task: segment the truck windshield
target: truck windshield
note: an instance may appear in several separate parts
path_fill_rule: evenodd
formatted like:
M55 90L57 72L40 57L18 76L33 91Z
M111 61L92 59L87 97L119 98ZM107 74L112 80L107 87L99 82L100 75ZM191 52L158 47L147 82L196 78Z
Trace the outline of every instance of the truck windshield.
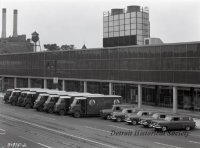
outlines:
M136 114L139 116L141 116L143 112L140 112L140 111Z
M7 90L6 95L11 95L11 92L13 91L8 91Z
M80 102L80 100L78 99L74 99L72 103L72 104L76 105L74 104L79 104Z
M19 95L19 92L13 92L12 96L16 96Z
M166 117L165 120L167 121L171 121L171 117Z
M152 117L156 119L160 116L157 114L153 114L153 116Z
M61 103L64 98L59 98L57 102L59 105Z
M22 97L26 97L27 93L21 93L20 97L21 96Z
M122 112L122 113L126 113L127 111L127 109L123 109Z

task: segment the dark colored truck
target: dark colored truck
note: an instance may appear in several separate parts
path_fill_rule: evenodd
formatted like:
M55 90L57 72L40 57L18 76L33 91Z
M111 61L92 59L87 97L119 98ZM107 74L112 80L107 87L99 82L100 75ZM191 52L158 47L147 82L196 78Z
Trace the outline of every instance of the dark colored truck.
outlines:
M113 108L108 109L104 109L100 111L100 116L105 119L108 120L112 119L111 118L111 114L114 112L118 112L116 111L120 112L125 108L130 108L135 106L131 104L118 104L122 101L116 101L112 107Z
M48 98L50 94L39 94L39 95L35 102L34 101L34 106L32 107L38 111L43 111L44 105L44 104Z
M100 110L111 108L114 103L117 102L121 101L121 96L111 95L102 95L96 94L98 95L93 94L82 97L75 97L72 104L70 106L69 113L73 115L73 116L77 118L81 116L99 116L100 114Z
M57 113L59 113L61 115L66 115L68 113L69 109L69 108L75 97L88 95L91 93L87 93L71 92L67 92L66 95L60 96L59 99L54 108L54 112Z
M34 103L37 98L39 95L39 94L43 94L47 92L46 91L45 89L39 89L37 90L28 92L26 97L25 98L23 103L22 106L26 108L33 108Z
M18 99L17 104L18 106L22 106L23 103L25 98L26 98L27 94L29 91L22 91L21 94Z
M58 100L60 96L57 94L53 94L55 95L49 95L49 96L45 103L44 104L43 111L50 113L53 113L54 111L54 106Z
M14 90L15 89L7 89L7 90L4 96L3 100L6 104L7 102L8 104L9 98Z
M17 103L18 97L20 96L21 92L21 90L13 90L11 96L9 98L8 103L10 103L12 105L16 105Z

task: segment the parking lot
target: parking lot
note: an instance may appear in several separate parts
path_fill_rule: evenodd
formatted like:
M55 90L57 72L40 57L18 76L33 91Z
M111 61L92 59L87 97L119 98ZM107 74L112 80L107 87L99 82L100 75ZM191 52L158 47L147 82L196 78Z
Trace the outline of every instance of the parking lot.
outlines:
M38 112L34 109L25 109L24 107L12 106L1 101L0 106L0 125L1 147L7 147L13 144L17 144L21 147L28 147L41 148L45 147L52 148L57 147L61 148L72 147L109 147L115 148L120 147L128 148L139 147L150 147L154 148L159 147L165 147L184 148L191 147L195 148L200 146L200 140L199 119L195 119L197 124L198 128L190 131L172 131L164 133L160 132L156 132L152 129L143 128L141 125L136 125L134 126L125 124L123 121L119 123L101 119L100 117L88 117L74 118L70 116L59 116L55 114L50 114L42 112Z

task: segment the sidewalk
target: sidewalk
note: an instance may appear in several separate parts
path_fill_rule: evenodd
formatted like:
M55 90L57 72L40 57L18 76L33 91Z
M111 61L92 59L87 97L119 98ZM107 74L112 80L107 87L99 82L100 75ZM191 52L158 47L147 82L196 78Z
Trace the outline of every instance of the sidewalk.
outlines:
M196 122L196 126L199 130L200 128L200 112L195 111L191 111L183 110L179 109L178 112L178 114L184 115L188 115L193 117L194 121ZM172 108L159 107L146 105L142 105L142 108L145 109L150 109L159 111L172 112ZM4 95L5 94L0 92L0 99L2 100Z

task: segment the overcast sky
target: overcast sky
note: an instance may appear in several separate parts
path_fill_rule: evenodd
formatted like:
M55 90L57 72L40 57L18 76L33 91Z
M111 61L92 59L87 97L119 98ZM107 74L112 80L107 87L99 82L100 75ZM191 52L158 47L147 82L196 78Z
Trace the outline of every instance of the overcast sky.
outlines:
M7 36L12 35L13 17L13 9L18 9L18 34L26 34L29 39L32 32L36 31L39 33L41 45L50 43L57 43L58 45L69 44L74 44L77 48L81 48L84 43L86 44L87 48L93 48L102 47L103 29L103 11L109 11L113 8L125 8L129 5L133 5L148 6L150 11L150 32L151 37L160 37L165 43L175 42L179 42L200 41L200 0L0 0L0 8L7 8ZM2 21L0 24L0 28L2 28ZM1 12L1 18L2 16L2 10Z

